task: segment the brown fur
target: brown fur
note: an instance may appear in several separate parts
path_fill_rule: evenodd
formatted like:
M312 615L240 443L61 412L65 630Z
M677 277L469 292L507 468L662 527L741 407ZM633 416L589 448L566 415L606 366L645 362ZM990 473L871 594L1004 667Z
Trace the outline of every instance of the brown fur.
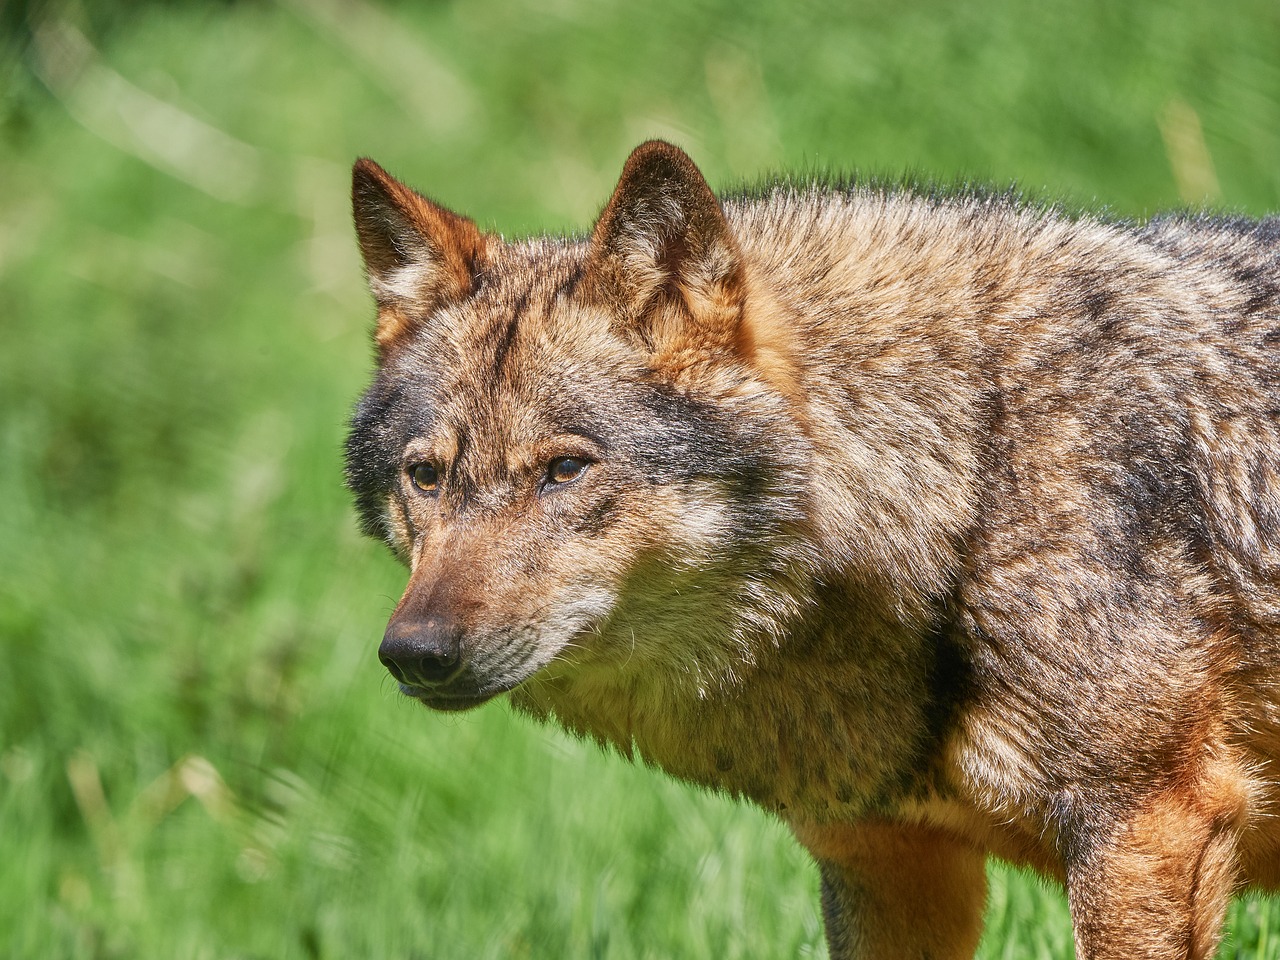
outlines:
M1280 883L1276 762L1280 757L1280 223L1172 218L1136 227L1062 216L999 197L785 184L719 201L682 151L654 141L637 148L589 239L502 241L411 191L368 160L355 166L356 225L378 306L379 371L354 418L347 467L367 530L384 537L412 569L380 654L406 693L438 709L466 709L508 690L515 705L690 781L747 798L784 818L820 865L832 957L970 957L980 934L987 854L1031 867L1066 882L1081 958L1212 956L1228 897L1238 885Z

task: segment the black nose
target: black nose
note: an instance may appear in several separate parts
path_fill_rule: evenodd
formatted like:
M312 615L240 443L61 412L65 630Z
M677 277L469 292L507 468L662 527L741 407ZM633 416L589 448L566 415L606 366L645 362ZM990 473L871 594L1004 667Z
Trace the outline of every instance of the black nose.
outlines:
M379 659L392 675L402 684L422 687L443 684L456 675L461 667L461 627L450 621L430 617L423 619L391 620L379 649Z

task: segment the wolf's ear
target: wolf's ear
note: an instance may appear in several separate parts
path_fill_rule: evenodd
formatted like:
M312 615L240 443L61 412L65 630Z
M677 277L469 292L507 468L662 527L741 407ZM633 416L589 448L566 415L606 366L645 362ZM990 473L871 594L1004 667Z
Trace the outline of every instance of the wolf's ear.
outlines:
M662 352L732 348L738 338L744 293L742 258L717 198L691 159L677 147L655 139L637 147L626 162L621 178L593 231L584 278L587 292L604 302L625 332L636 333L649 348Z
M462 299L473 289L478 265L486 247L486 237L472 221L431 202L391 176L375 162L362 157L353 167L352 197L355 226L371 290L379 308L375 339L383 355L414 330L433 310L446 303Z

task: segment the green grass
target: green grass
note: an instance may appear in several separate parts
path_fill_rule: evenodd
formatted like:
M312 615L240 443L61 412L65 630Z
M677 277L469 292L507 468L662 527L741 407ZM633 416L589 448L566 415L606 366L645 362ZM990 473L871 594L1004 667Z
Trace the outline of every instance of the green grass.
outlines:
M405 576L377 546L358 538L341 484L339 450L349 405L368 375L370 309L346 218L349 162L366 153L443 201L509 233L587 227L632 145L653 134L678 139L720 184L784 167L909 171L1005 181L1132 216L1204 196L1246 213L1280 209L1280 11L1271 0L1218 4L1189 0L848 4L839 16L811 4L680 3L428 4L388 8L289 1L206 5L39 5L0 48L0 941L18 958L569 958L822 956L814 870L775 822L514 718L500 705L455 719L432 716L400 699L375 658L376 641ZM983 958L1071 957L1069 922L1061 893L995 866ZM1237 904L1224 956L1280 958L1280 906L1262 898Z

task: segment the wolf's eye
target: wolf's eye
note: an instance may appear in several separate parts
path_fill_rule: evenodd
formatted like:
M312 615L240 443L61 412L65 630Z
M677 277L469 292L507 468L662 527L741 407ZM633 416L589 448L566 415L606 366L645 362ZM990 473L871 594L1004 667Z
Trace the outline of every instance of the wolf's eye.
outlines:
M579 478L587 469L589 464L587 460L577 457L562 457L552 460L548 466L546 477L547 485L557 485L569 483Z
M409 472L414 485L423 492L432 493L437 491L439 483L438 472L434 465L430 463L420 463L410 467Z

